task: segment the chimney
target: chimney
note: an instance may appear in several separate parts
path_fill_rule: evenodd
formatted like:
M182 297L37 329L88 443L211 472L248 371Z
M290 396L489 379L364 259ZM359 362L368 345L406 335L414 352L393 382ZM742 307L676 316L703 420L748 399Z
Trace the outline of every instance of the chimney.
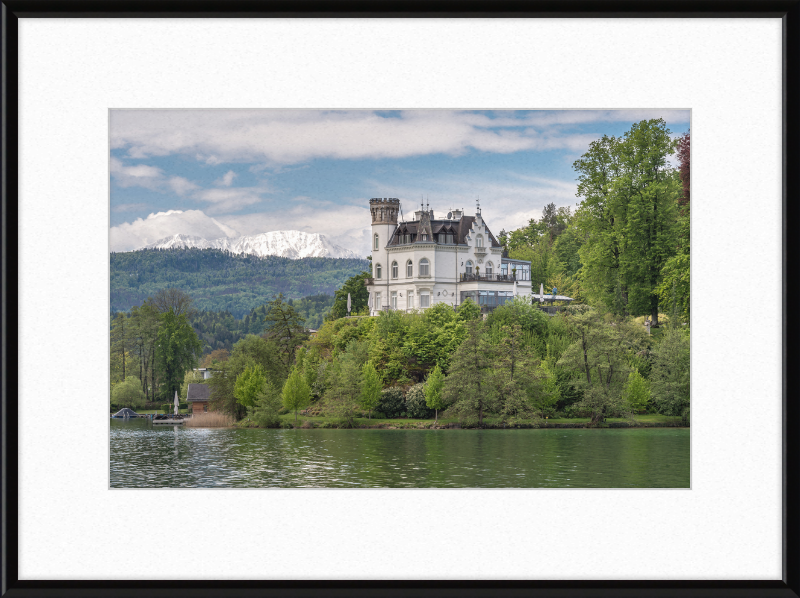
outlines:
M455 220L460 220L462 216L462 210L460 209L454 209L452 212L452 219Z

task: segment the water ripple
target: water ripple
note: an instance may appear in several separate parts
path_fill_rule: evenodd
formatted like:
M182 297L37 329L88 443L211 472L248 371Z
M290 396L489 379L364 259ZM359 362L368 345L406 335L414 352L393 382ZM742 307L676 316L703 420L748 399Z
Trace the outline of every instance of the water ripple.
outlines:
M205 429L155 426L143 420L111 421L110 435L112 488L193 487L506 487L577 487L581 488L668 487L689 487L689 430L668 428L581 430L318 430Z

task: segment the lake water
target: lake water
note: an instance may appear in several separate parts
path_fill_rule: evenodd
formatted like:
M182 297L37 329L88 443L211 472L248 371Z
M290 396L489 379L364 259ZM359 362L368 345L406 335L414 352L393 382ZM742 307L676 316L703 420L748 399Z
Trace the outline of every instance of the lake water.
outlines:
M197 429L178 426L155 426L144 420L110 420L110 481L113 488L192 487L315 487L338 488L369 487L594 488L688 488L690 479L689 428L490 430Z

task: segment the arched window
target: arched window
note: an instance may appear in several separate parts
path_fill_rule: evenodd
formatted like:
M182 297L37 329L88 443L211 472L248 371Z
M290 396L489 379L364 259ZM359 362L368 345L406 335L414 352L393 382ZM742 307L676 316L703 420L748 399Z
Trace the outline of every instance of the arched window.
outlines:
M376 264L375 269L375 278L377 279L381 279L382 275L382 269L380 264Z
M409 278L413 277L413 264L412 260L408 260L406 265L407 267L407 277Z
M468 260L466 263L466 274L468 274L468 275L473 273L473 262Z
M420 271L419 274L421 276L430 276L429 267L429 261L426 257L420 260L419 267Z
M485 274L487 275L491 275L493 270L493 265L491 262L487 262L486 266L485 267Z
M376 234L374 236L374 249L379 249L379 236L380 235Z
M398 265L396 261L393 261L391 267L391 276L394 280L398 278Z

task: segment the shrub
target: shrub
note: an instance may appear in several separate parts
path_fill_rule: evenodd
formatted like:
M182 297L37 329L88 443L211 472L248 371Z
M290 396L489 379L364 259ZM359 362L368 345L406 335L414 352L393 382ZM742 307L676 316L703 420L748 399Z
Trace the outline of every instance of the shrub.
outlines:
M430 419L435 412L427 406L424 389L425 385L421 383L413 385L407 392L405 398L406 406L406 410L408 417L418 419Z
M382 413L389 418L399 416L405 409L405 399L403 391L400 388L395 387L384 389L381 393L377 409L378 412Z
M285 415L289 413L290 413L289 409L285 408L287 407L282 407L278 412L279 415Z
M120 408L124 407L137 408L141 409L145 403L145 399L144 394L141 389L141 384L139 380L133 376L128 376L124 381L116 384L111 391L111 402L112 406Z

